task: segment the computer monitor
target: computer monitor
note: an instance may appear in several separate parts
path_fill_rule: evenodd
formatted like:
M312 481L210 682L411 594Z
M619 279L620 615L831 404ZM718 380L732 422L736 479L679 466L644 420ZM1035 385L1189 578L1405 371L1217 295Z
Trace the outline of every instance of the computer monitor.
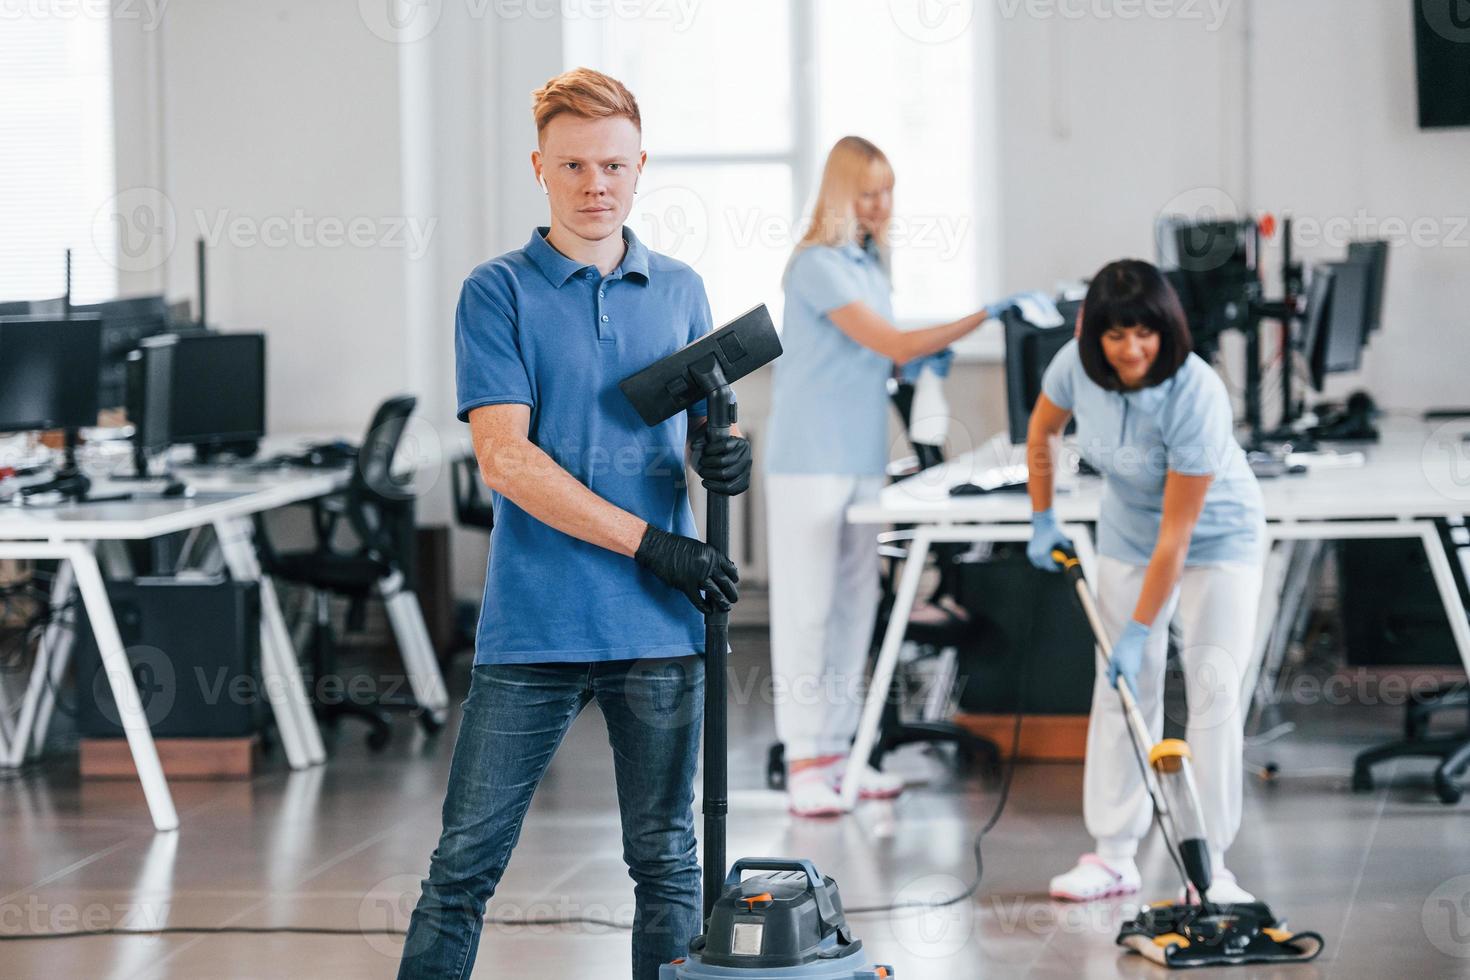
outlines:
M1328 264L1315 270L1309 292L1309 305L1306 328L1303 335L1303 347L1308 357L1313 386L1320 391L1328 374L1355 372L1361 368L1363 347L1366 342L1371 314L1371 303L1374 269L1372 263L1348 261ZM1320 284L1325 279L1330 285Z
M185 299L170 303L167 308L167 315L171 331L191 329L197 329L203 326L193 316L191 301Z
M133 442L146 463L147 454L163 452L173 444L171 425L174 351L178 338L173 334L143 339L138 348L128 354L128 383L127 416L134 429ZM138 471L144 471L141 463Z
M1325 385L1325 346L1319 347L1319 339L1323 335L1330 305L1334 270L1329 266L1314 267L1307 289L1307 305L1301 340L1301 349L1305 352L1309 367L1311 384L1314 390L1321 392Z
M265 336L259 333L199 333L178 335L172 349L169 424L171 442L176 444L193 443L201 458L225 450L248 456L265 432Z
M168 332L170 328L167 306L164 297L160 295L115 300L94 304L71 307L71 312L97 314L102 320L102 358L99 375L99 402L103 409L125 407L127 399L127 355L146 337Z
M1389 249L1389 243L1385 241L1350 242L1348 252L1348 261L1368 263L1371 267L1371 278L1369 302L1369 332L1375 332L1381 328Z
M1349 261L1335 264L1331 299L1326 326L1325 368L1328 373L1343 373L1357 371L1361 366L1363 346L1366 342L1372 313L1371 306L1374 272L1372 265L1362 262Z
M1255 230L1252 222L1231 219L1194 221L1178 216L1164 216L1156 222L1155 232L1159 266L1179 295L1198 351L1207 358L1217 349L1219 336L1227 329L1244 325L1249 294L1257 281L1254 252Z
M1046 369L1056 354L1073 337L1076 317L1081 305L1077 300L1057 304L1065 323L1058 327L1038 327L1025 320L1018 309L1012 308L1003 314L1009 433L1012 444L1023 445L1026 441L1030 415L1041 392L1041 382Z
M94 315L74 315L70 317L50 316L0 317L0 431L25 431L55 429L75 430L97 424L99 405L97 385L76 379L96 379L101 356L101 319Z

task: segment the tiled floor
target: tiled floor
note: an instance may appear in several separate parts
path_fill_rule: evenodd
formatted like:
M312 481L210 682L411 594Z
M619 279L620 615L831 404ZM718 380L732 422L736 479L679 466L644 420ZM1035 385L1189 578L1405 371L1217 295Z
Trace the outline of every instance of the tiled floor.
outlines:
M183 828L176 835L153 835L136 784L80 783L66 759L0 782L0 932L160 924L320 926L346 929L348 935L198 935L139 938L107 937L0 943L0 978L158 977L392 977L398 940L365 931L404 924L436 835L453 729L431 743L405 721L385 754L368 754L355 727L346 727L327 767L293 775L275 757L253 783L174 783ZM1392 712L1322 707L1299 714L1299 732L1251 755L1281 762L1284 775L1272 785L1253 780L1247 790L1245 827L1230 859L1243 884L1327 940L1327 953L1313 966L1207 971L1200 976L1309 978L1470 977L1470 817L1433 801L1414 764L1385 769L1378 792L1355 796L1347 790L1347 768L1355 750L1393 734L1399 722ZM1055 906L1043 896L1046 880L1088 846L1080 817L1080 765L1031 765L1017 772L1008 811L985 843L985 876L976 898L938 912L864 915L852 921L869 948L904 979L1156 977L1162 972L1112 945L1120 907ZM949 894L972 874L970 839L995 802L995 787L953 777L937 760L910 749L895 764L919 784L894 804L865 804L849 819L820 823L791 820L780 796L763 789L762 762L772 729L769 706L761 698L733 709L731 854L806 854L839 880L849 907ZM600 716L592 709L578 721L539 792L492 914L630 916L631 885L621 864L612 779ZM626 976L627 932L599 927L516 928L491 924L485 931L476 977L593 978ZM1149 898L1173 892L1163 853L1152 842L1143 856ZM737 670L758 670L766 651L760 631L737 630Z

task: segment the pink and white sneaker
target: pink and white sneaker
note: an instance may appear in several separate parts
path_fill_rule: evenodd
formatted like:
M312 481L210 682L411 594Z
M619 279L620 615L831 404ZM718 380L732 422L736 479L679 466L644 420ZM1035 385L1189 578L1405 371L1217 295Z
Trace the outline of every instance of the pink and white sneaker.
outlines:
M1049 891L1052 898L1076 902L1085 902L1132 894L1139 890L1141 879L1136 863L1132 860L1107 862L1094 853L1083 854L1073 869L1050 880Z
M789 812L794 816L808 818L829 818L839 816L846 812L841 799L827 769L812 767L789 775L787 791Z

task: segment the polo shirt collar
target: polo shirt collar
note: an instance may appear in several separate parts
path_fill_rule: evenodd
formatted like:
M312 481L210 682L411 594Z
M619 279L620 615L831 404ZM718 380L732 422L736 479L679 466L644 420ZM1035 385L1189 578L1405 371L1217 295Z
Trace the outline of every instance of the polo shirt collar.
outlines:
M531 236L525 248L525 253L555 287L561 287L574 275L590 267L562 254L545 239L550 227L538 227ZM608 277L636 276L647 282L649 278L648 250L632 231L625 226L622 230L622 236L627 246L621 265Z
M881 261L877 246L871 239L866 238L862 241L849 241L836 246L839 253L858 263L870 261L876 263Z

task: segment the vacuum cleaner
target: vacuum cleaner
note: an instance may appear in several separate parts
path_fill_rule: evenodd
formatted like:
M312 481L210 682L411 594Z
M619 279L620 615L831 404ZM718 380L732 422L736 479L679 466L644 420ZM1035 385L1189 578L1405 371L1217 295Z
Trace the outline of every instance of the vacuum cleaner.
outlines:
M1154 744L1128 682L1116 685L1131 738L1166 846L1186 885L1186 895L1195 901L1156 903L1144 906L1136 917L1123 923L1116 942L1156 963L1171 968L1269 963L1299 963L1314 960L1325 946L1321 935L1314 932L1291 933L1263 902L1216 904L1206 900L1212 877L1212 865L1189 746L1181 739L1166 739ZM1058 548L1051 554L1068 575L1098 644L1099 670L1106 671L1113 649L1076 555Z
M891 967L870 965L860 941L849 931L836 882L820 874L809 860L745 857L726 870L727 762L726 668L728 653L728 612L711 610L705 614L704 852L703 857L704 932L690 941L688 957L660 967L660 980L785 980L876 980L895 976ZM705 400L710 437L726 436L736 421L736 402L730 384L778 357L783 350L766 307L759 305L717 330L623 380L619 386L646 425L655 426ZM729 498L722 494L708 494L706 541L725 555L729 549Z

